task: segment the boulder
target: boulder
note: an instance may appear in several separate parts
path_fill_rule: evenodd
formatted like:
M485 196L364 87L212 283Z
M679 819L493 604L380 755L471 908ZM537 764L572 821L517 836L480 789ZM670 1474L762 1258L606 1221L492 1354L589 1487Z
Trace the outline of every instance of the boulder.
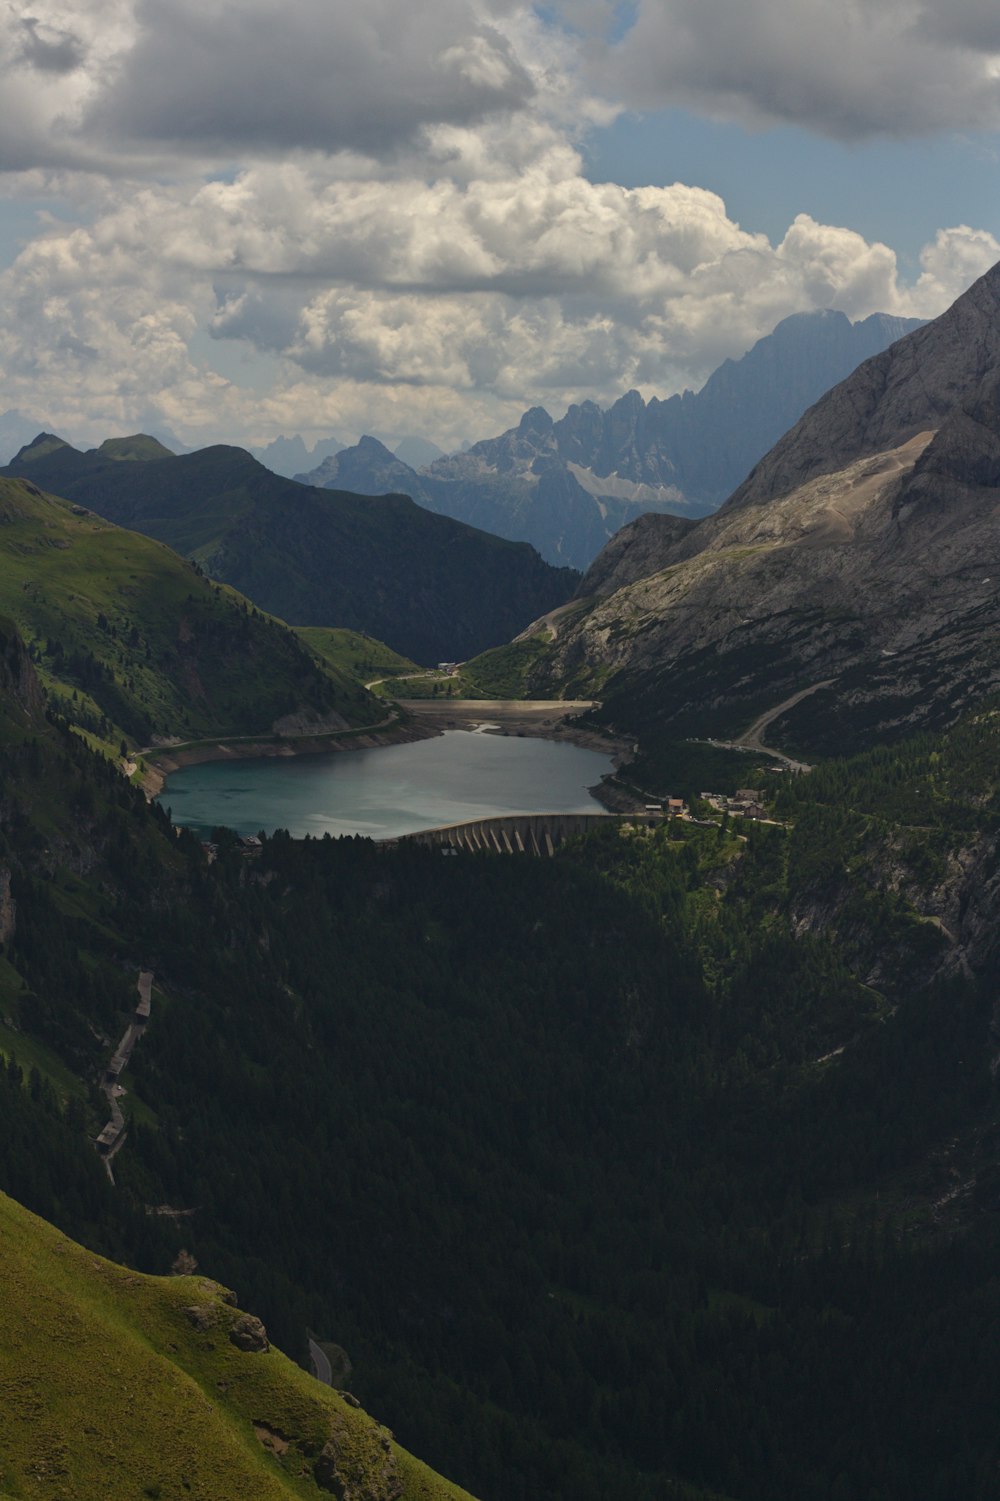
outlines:
M250 1314L243 1314L236 1321L230 1331L229 1339L238 1349L250 1353L263 1353L268 1351L270 1347L265 1327L259 1318Z

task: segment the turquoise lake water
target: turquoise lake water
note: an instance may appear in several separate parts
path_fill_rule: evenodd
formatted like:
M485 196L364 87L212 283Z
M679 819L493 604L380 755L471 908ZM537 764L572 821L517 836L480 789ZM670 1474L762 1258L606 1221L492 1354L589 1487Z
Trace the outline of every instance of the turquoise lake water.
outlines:
M170 776L159 801L170 807L173 823L205 830L222 824L242 833L287 829L294 837L359 834L379 839L472 819L515 812L598 812L602 808L587 790L614 766L609 756L568 744L535 738L455 730L427 740L381 748L296 757L212 762L179 770Z

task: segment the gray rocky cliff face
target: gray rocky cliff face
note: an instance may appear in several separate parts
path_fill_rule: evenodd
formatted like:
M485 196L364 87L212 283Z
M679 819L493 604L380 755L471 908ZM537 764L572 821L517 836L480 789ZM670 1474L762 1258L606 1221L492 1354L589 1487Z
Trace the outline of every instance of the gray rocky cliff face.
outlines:
M4 945L12 939L16 931L16 903L11 894L11 870L7 867L0 867L0 945Z
M356 494L377 495L392 493L407 494L419 502L423 493L416 473L375 438L364 436L358 444L328 455L316 469L293 476L299 482L320 488L348 490Z
M646 513L618 531L602 550L582 579L578 592L580 598L596 595L608 595L663 568L677 544L689 535L696 523L685 518L666 514Z
M726 506L677 538L662 529L631 527L591 570L603 596L568 625L537 672L536 690L593 678L622 709L622 722L711 728L713 721L733 726L814 682L835 680L775 723L771 741L833 751L911 728L947 723L1000 685L1000 271L986 276L935 324L919 330L865 366L816 406L764 460Z
M921 327L871 359L822 397L758 464L726 504L730 507L758 505L785 494L817 475L836 472L859 457L891 450L922 431L935 431L949 414L973 398L981 384L1000 364L1000 264L984 275L937 320Z
M13 623L0 618L0 693L15 709L19 716L28 721L36 719L43 714L45 698L44 693L21 637Z

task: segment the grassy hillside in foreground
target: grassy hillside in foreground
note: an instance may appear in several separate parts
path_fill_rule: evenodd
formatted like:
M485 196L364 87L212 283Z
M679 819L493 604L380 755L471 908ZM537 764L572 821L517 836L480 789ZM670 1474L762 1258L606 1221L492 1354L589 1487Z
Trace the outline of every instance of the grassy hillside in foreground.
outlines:
M53 707L94 739L117 749L121 737L138 746L158 736L195 736L261 731L288 715L351 724L370 723L384 715L351 673L317 662L285 625L262 614L228 587L214 585L165 546L40 492L32 482L0 479L0 614L10 617L22 633Z
M529 544L505 540L419 506L404 495L362 496L345 491L310 488L272 473L241 449L219 445L190 454L129 463L100 449L83 454L46 433L21 452L3 473L20 475L111 520L167 543L183 556L195 559L214 578L234 586L260 606L294 625L331 626L368 633L424 664L463 658L511 638L532 620L567 601L577 585L577 572L545 563ZM138 437L128 442L145 454Z
M0 1348L0 1494L21 1499L110 1496L168 1501L275 1501L287 1497L353 1496L360 1501L468 1501L468 1495L415 1461L368 1415L309 1376L274 1348L248 1353L228 1338L241 1316L223 1288L198 1276L148 1278L88 1252L7 1197L0 1194L0 1283L4 1290L4 1328Z

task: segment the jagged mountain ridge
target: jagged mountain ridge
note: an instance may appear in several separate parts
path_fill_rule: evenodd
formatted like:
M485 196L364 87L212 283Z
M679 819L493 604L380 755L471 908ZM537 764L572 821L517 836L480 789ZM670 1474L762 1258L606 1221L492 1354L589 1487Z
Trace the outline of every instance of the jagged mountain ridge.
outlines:
M299 433L289 437L283 434L265 445L249 448L253 457L273 472L288 479L311 464L315 466L321 465L329 455L334 454L345 446L334 435L317 441L309 448Z
M611 535L641 512L654 511L697 517L715 510L749 469L816 398L865 359L920 324L880 313L854 324L841 312L792 314L739 360L726 360L699 391L646 402L637 391L630 391L604 412L592 401L573 406L556 422L542 406L529 409L515 428L415 470L370 436L295 478L310 484L351 488L370 495L397 488L427 507L510 537L530 541L546 558L585 569Z
M948 312L871 360L818 402L766 456L721 510L680 537L641 538L637 527L614 540L619 556L599 565L585 587L606 593L571 621L536 672L536 686L608 679L609 712L628 722L730 731L807 685L833 680L788 714L783 731L806 748L833 750L917 726L944 722L1000 685L1000 560L997 556L996 517L1000 494L1000 266L978 281Z
M733 494L729 503L733 507L762 503L817 475L834 471L860 457L888 450L924 430L935 430L945 418L971 396L1000 359L1000 278L994 266L933 323L923 325L896 345L866 361L853 376L827 393L782 437Z

